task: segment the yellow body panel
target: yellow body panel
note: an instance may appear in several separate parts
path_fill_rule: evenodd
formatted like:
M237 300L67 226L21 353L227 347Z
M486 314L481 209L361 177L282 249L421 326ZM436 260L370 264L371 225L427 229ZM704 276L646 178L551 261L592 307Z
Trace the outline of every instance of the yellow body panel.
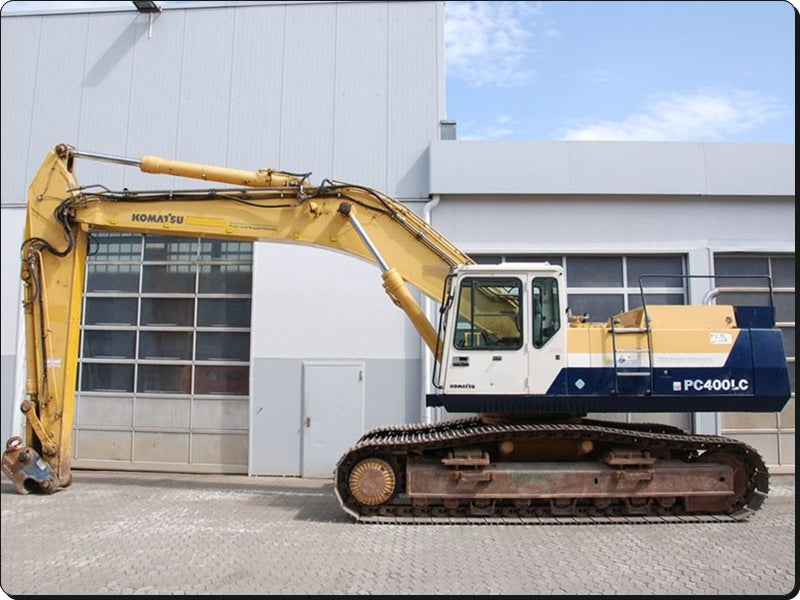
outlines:
M708 305L687 307L683 305L648 305L646 315L651 327L655 329L700 329L732 329L736 327L736 322L733 307L729 305ZM640 307L615 316L618 322L614 326L619 328L632 327L645 327L645 311Z
M647 316L650 323L649 335L645 323L644 311L640 308L620 314L615 317L614 334L610 323L572 323L567 331L568 362L570 366L613 366L615 347L619 364L620 357L627 361L627 366L649 366L652 354L654 367L683 366L718 366L723 365L740 332L736 328L732 306L682 306L657 305L647 307Z

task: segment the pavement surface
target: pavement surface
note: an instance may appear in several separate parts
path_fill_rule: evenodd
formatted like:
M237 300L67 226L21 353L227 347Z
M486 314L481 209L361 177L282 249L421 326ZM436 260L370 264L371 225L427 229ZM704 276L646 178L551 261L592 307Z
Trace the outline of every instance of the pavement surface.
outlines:
M6 595L131 595L135 594L250 595L712 595L763 595L793 598L797 593L795 476L772 476L770 494L759 512L743 523L527 525L435 525L355 524L338 506L331 480L289 478L123 472L74 471L74 484L51 495L19 495L4 476L0 493L2 521L0 586Z

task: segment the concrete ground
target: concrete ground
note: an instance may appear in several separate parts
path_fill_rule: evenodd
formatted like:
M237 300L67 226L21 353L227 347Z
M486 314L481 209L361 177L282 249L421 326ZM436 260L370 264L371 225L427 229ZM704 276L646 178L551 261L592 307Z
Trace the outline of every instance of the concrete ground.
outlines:
M79 594L122 595L140 594L423 595L768 595L792 597L796 594L795 476L772 476L770 497L750 520L742 523L558 525L393 525L355 524L339 508L330 480L239 476L75 471L73 486L50 495L19 495L4 476L0 496L2 519L0 586L7 596Z

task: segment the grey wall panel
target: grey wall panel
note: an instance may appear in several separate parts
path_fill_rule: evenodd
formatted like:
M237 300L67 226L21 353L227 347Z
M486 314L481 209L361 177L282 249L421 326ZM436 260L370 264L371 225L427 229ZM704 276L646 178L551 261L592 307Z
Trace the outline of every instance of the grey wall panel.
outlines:
M75 91L80 97L80 109L73 115L63 115L64 119L79 124L78 137L70 139L52 139L50 144L65 143L71 144L82 150L124 155L127 151L126 144L132 106L131 87L135 45L147 32L146 22L136 13L116 13L89 16L87 30L90 34L85 41L85 58L82 67L82 77L71 83L79 88ZM77 172L80 181L83 185L101 182L109 188L116 189L123 187L123 171L119 166L108 163L87 164L80 161ZM86 172L83 165L91 166L91 170Z
M433 141L430 150L431 172L430 192L434 194L581 194L606 195L610 194L641 195L794 195L794 144L735 144L713 143L508 141ZM484 177L474 177L473 173L484 173Z
M369 185L401 197L427 197L427 144L437 135L443 70L439 61L440 23L443 7L440 2L342 3L268 3L270 4L167 10L153 17L133 11L75 13L3 17L3 106L3 202L20 197L46 152L62 141L85 151L134 157L144 154L248 169L275 168ZM150 189L175 185L171 177L138 174L136 169L84 161L78 164L79 182ZM204 187L204 182L180 181L180 187Z
M333 138L333 111L336 56L335 52L336 34L336 8L333 4L297 6L286 13L285 50L282 75L283 94L282 99L282 118L283 128L281 134L280 169L302 173L312 169L316 174L331 173L333 166L332 146Z
M114 468L127 465L133 468L137 467L132 463L133 449L133 439L132 432L128 430L122 430L118 431L78 430L74 436L73 445L74 456L80 456L77 460L73 457L73 468L93 467L102 468L104 464L110 464Z
M79 138L83 79L85 71L86 48L91 16L85 15L64 15L57 18L42 18L42 27L37 50L39 54L34 77L24 79L20 85L33 85L35 90L31 114L27 125L30 129L31 142L28 148L28 172L26 176L27 182L37 170L46 152L59 142L75 143ZM6 96L2 104L6 106Z
M563 142L491 141L471 141L433 141L430 147L430 192L436 194L473 194L562 193L570 188L569 156L567 144Z
M50 110L51 120L32 117L48 135L30 154L31 169L17 181L17 189L24 187L46 151L62 140L86 150L132 156L148 153L170 157L246 168L264 166L294 170L313 170L323 177L336 177L386 188L386 167L387 7L381 3L360 6L310 5L292 9L290 22L285 25L285 5L164 12L151 24L136 12L15 19L29 28L35 23L68 30L76 39L65 47L43 44L42 66L28 65L28 72L46 71L38 88L47 92L33 98L34 84L24 89L38 106L54 100L48 86L58 82L59 106ZM115 184L122 170L112 165L81 164L80 177ZM155 178L126 170L124 185L130 187L153 186ZM21 44L25 27L16 27L8 43ZM423 152L428 138L411 140L417 156ZM399 106L420 106L403 100L416 92L405 87ZM333 165L333 145L342 165ZM11 107L22 112L26 109L24 101ZM24 113L18 121L31 122Z
M22 369L22 329L24 325L21 307L20 252L26 212L21 208L3 206L1 210L3 235L0 241L0 263L2 271L0 299L0 313L2 317L2 328L0 328L0 348L2 355L0 378L0 419L1 444L11 435L22 434L23 416L18 407L24 392L24 377ZM21 361L17 362L18 350ZM3 169L3 179L7 170Z
M150 398L142 396L136 398L134 418L129 426L152 428L186 428L190 426L197 427L196 423L191 422L197 406L201 401L197 399L193 401L187 397L156 397ZM239 401L245 411L247 407L245 402ZM85 399L81 397L81 406L85 403ZM246 422L241 429L247 429Z
M391 188L385 191L400 198L423 198L428 196L427 183L429 176L427 155L421 154L416 139L436 140L438 136L439 121L444 115L439 113L439 97L444 98L444 91L439 89L440 79L438 55L439 45L439 10L443 10L443 5L433 10L425 3L399 2L389 4L388 54L389 62L387 69L390 74L388 92L389 105L388 122L388 178ZM415 94L408 94L409 90L415 90Z
M221 434L201 434L192 435L191 450L191 468L196 468L204 466L213 467L220 465L225 465L224 472L234 472L245 473L247 469L248 453L248 436L244 434L229 433Z
M299 476L301 472L302 411L301 407L303 372L303 359L254 359L252 368L253 388L251 404L251 440L250 475L274 475ZM386 425L421 421L420 381L420 360L379 360L365 359L366 398L365 403L365 429ZM339 459L332 456L332 466Z
M3 354L0 358L0 392L2 399L2 407L0 407L0 436L4 442L12 435L16 435L23 432L12 431L12 425L16 422L22 422L22 414L16 415L14 413L19 410L13 403L14 394L16 359L16 354L9 355Z
M41 155L35 159L32 167L28 165L31 140L31 122L36 91L35 78L39 53L39 41L42 24L42 18L15 20L1 18L0 23L0 88L3 94L2 105L0 112L0 179L0 201L4 204L23 202L31 171L41 163ZM6 212L3 216L4 228Z
M703 159L703 144L689 143L658 143L636 142L619 143L569 142L567 146L569 165L569 190L574 193L613 194L633 192L639 194L656 194L667 188L670 194L692 194L705 189L705 167ZM530 180L535 190L535 179Z
M26 211L22 208L4 206L1 212L3 234L0 238L0 265L2 269L2 274L0 300L0 313L3 319L0 331L0 350L4 356L16 354L18 341L17 334L22 325L20 264L20 249L23 239Z
M247 472L249 399L236 397L217 398L155 397L123 395L109 396L80 392L76 398L76 416L74 432L74 464L75 468L150 469L164 469L178 472L200 470L204 472Z
M182 77L184 54L187 50L184 45L187 15L184 11L166 12L155 19L152 28L134 49L135 59L130 88L131 102L126 155L137 157L145 153L181 160L200 160L206 164L212 161L205 156L206 151L211 152L209 146L218 145L219 140L206 139L201 147L192 149L191 156L178 156L182 90L184 86L195 87L191 82L185 82ZM134 169L125 169L125 185L132 189L153 189L175 186L172 177L145 175ZM191 182L181 181L179 187L192 187ZM205 129L203 121L194 124L196 128ZM211 85L210 75L204 78L206 85ZM199 181L194 187L199 187Z
M343 4L337 8L336 65L334 109L333 160L332 172L319 175L370 186L384 191L390 186L387 177L387 153L388 81L392 74L389 68L387 35L389 6L382 4ZM350 35L351 31L359 31L358 35Z
M433 213L433 223L446 236L468 252L510 252L533 253L618 252L687 251L692 248L794 251L794 197L749 199L719 198L629 198L612 197L594 198L566 197L524 198L489 198L479 197L467 199L444 199Z
M795 173L795 144L708 144L704 146L708 194L729 195L779 195L794 194L796 182Z
M280 152L282 129L283 58L286 12L286 7L280 6L265 10L259 7L237 8L235 15L231 76L229 129L227 142L228 152L227 164L232 167L246 169L269 168L282 169ZM291 128L285 134L291 135Z
M166 465L173 463L184 465L190 462L192 437L187 432L163 432L133 431L133 449L132 462L141 464L148 463L154 464L162 463Z
M130 428L134 422L134 399L130 396L78 395L76 399L76 411L74 423L76 429ZM172 401L160 403L156 410L151 408L152 413L161 413L163 419L164 412L168 415L174 412ZM177 424L184 426L188 418ZM151 425L156 423L148 423L145 419L144 425ZM188 416L188 406L186 411ZM162 421L159 425L164 425Z
M421 394L421 364L421 360L385 360L367 360L365 423L367 430L378 426L420 422L422 418L423 410Z
M227 152L229 128L231 83L235 9L186 11L180 75L181 85L179 100L180 112L177 124L177 143L175 155L183 160L222 165L227 164Z
M236 398L214 398L206 399L196 398L193 403L192 412L192 427L197 429L247 431L249 427L249 405L247 401Z

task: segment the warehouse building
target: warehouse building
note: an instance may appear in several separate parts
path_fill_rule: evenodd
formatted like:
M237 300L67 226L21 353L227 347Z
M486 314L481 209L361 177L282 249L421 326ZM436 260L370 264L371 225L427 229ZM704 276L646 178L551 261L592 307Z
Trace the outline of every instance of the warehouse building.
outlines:
M665 143L533 141L462 141L445 113L444 2L223 2L151 11L144 2L113 10L2 14L2 321L2 438L21 432L24 376L19 254L25 217L25 189L48 151L62 141L84 151L136 158L145 154L248 170L270 168L372 186L407 204L478 262L548 261L564 266L571 311L601 321L640 302L639 274L676 275L648 287L648 295L671 304L698 303L715 287L708 275L724 275L719 300L763 297L770 288L742 275L771 275L778 324L783 331L794 393L795 317L794 144ZM375 426L450 418L443 409L424 406L431 387L432 359L410 323L385 295L375 266L318 248L288 244L232 242L104 232L89 260L85 289L74 432L74 468L329 477L339 455L365 431ZM760 451L772 472L795 473L795 394L781 413L674 413L604 415L621 420L657 420L700 433L720 433L748 442ZM103 162L80 162L77 180L117 190L202 186ZM435 322L435 300L420 299Z

